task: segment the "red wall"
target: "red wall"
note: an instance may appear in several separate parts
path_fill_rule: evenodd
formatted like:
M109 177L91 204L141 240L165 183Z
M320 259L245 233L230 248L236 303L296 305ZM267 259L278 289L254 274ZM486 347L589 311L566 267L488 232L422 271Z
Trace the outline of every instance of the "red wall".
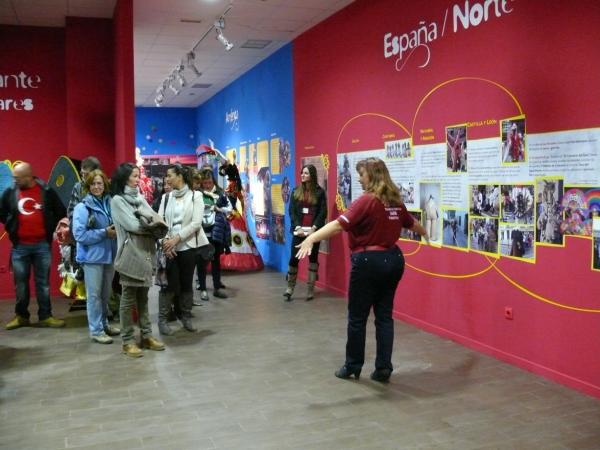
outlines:
M80 160L90 155L96 155L102 163L104 170L110 174L114 167L115 120L114 115L115 95L113 57L113 21L108 19L78 18L68 17L66 24L65 67L67 89L66 96L67 142L68 156Z
M75 159L81 159L89 155L97 155L109 174L118 162L134 159L133 39L132 0L119 0L115 10L118 20L78 18L67 18L66 28L49 28L0 26L0 74L6 75L24 73L41 77L38 89L0 88L0 99L15 99L32 98L34 107L31 111L0 111L0 160L25 160L32 163L37 176L46 180L56 159L63 154ZM11 247L7 235L0 237L0 298L14 298L13 276L6 271ZM51 287L53 295L58 295L58 279L54 271Z
M296 165L302 157L328 153L331 163L329 185L336 186L336 153L383 148L384 135L395 134L397 140L411 136L415 145L422 144L420 128L433 128L436 142L445 142L444 126L482 119L511 117L520 114L515 98L527 117L527 133L599 127L600 60L589 56L600 54L600 12L594 0L576 2L548 1L506 1L512 12L456 33L452 30L451 11L454 4L464 7L465 1L450 3L440 0L417 2L390 0L358 0L345 9L294 40L294 60L296 132ZM478 276L460 276L482 271L495 261L479 254L401 243L409 263L395 300L395 317L586 392L600 397L600 273L590 271L591 239L568 238L564 248L538 248L535 265L501 257L493 268ZM438 38L429 43L430 60L426 68L417 67L427 58L425 47L418 48L401 71L395 70L394 57L384 58L384 35L388 32L398 35L418 29L420 21L438 23ZM332 239L330 256L321 256L320 283L343 294L347 287L348 254L345 236ZM498 124L492 129L481 127L469 129L470 139L498 134ZM470 80L451 82L427 96L438 85L463 76L494 81ZM446 8L450 9L444 37L440 34ZM514 320L504 319L504 307L513 307ZM330 205L335 205L335 191L328 192ZM392 117L401 126L380 116ZM470 0L470 6L485 2Z
M135 119L134 76L133 33L133 0L118 0L115 8L114 19L114 37L115 45L114 49L115 105L114 113L115 121L115 158L117 163L135 160Z

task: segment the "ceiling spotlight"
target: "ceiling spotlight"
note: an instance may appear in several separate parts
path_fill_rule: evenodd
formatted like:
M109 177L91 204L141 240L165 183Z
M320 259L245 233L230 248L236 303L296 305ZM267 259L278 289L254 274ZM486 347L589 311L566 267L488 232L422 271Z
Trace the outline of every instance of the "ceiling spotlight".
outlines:
M171 74L168 79L168 88L175 94L173 95L177 95L180 93L180 89L177 89L174 84L175 80L175 75L173 74Z
M214 22L214 27L221 30L225 28L225 21L224 17L220 17L217 21Z
M216 38L225 46L226 51L230 51L234 46L223 34L220 28L215 28L217 34Z
M184 68L183 64L180 64L175 70L174 74L181 88L185 87L187 85L187 81L184 76L183 74Z
M186 64L189 69L192 70L197 77L200 77L202 74L197 68L195 65L195 54L192 50L186 54Z
M156 90L156 94L155 99L154 101L157 107L160 107L164 101L165 100L164 93L162 86Z

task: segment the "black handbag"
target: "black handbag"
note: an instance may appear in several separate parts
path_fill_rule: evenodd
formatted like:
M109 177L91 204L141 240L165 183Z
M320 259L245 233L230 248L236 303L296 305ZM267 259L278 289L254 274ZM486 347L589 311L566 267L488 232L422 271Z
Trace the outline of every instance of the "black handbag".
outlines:
M199 255L203 260L208 262L213 260L213 259L215 255L215 248L210 242L206 245L201 247L197 247L196 249L197 255Z

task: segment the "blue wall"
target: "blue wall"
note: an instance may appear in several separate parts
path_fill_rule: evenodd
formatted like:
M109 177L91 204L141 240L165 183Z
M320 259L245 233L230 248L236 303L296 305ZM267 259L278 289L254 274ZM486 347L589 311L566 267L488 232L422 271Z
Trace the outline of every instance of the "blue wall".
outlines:
M288 44L235 81L197 109L197 124L198 144L208 144L209 138L223 153L232 148L239 149L241 143L245 145L278 137L290 143L291 153L295 150L294 131L292 45ZM285 207L285 244L279 244L270 239L257 238L254 218L250 214L246 214L249 230L266 264L281 271L286 271L290 254L291 235L289 231L289 219L286 202ZM290 166L281 169L281 174L272 174L271 184L280 184L286 176L292 185L294 178L294 165L292 157ZM248 181L246 174L241 173L244 184ZM230 115L230 121L226 121L227 113L235 113ZM237 111L237 120L233 118Z
M164 155L175 155L194 154L196 146L196 108L136 108L136 147L141 148L141 156Z

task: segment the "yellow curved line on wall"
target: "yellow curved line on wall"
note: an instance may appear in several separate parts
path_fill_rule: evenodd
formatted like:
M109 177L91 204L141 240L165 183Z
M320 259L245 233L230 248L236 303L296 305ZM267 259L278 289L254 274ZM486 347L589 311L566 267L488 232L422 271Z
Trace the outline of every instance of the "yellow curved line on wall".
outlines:
M478 272L468 274L458 275L454 275L438 273L428 271L419 268L408 263L405 265L416 271L421 273L435 277L443 278L456 279L463 279L472 278L481 275L485 273L494 267L497 261L495 259L492 263L488 258L488 262L490 262L489 266L483 269Z
M437 85L428 92L423 98L419 104L415 113L412 124L411 131L414 132L414 128L417 117L421 108L423 104L434 92L443 87L449 84L459 81L465 81L469 80L480 81L488 83L493 85L499 88L507 94L513 101L517 107L519 111L519 115L523 115L523 111L521 105L513 94L505 87L498 83L494 81L483 78L475 77L460 77L448 80Z
M416 254L420 251L422 245L423 244L419 243L415 250L409 253L403 252L403 254L405 257L412 256Z
M350 123L359 118L371 116L376 117L380 117L388 120L397 125L407 133L409 137L413 137L405 126L396 120L390 117L380 113L363 113L349 119L344 125L340 131L336 144L336 156L339 149L339 142L343 133L345 129Z
M544 297L533 292L526 288L520 284L513 280L507 275L494 265L494 269L507 281L515 287L530 296L542 302L561 308L580 312L593 313L600 313L600 309L583 308L571 306L563 304L557 302Z

